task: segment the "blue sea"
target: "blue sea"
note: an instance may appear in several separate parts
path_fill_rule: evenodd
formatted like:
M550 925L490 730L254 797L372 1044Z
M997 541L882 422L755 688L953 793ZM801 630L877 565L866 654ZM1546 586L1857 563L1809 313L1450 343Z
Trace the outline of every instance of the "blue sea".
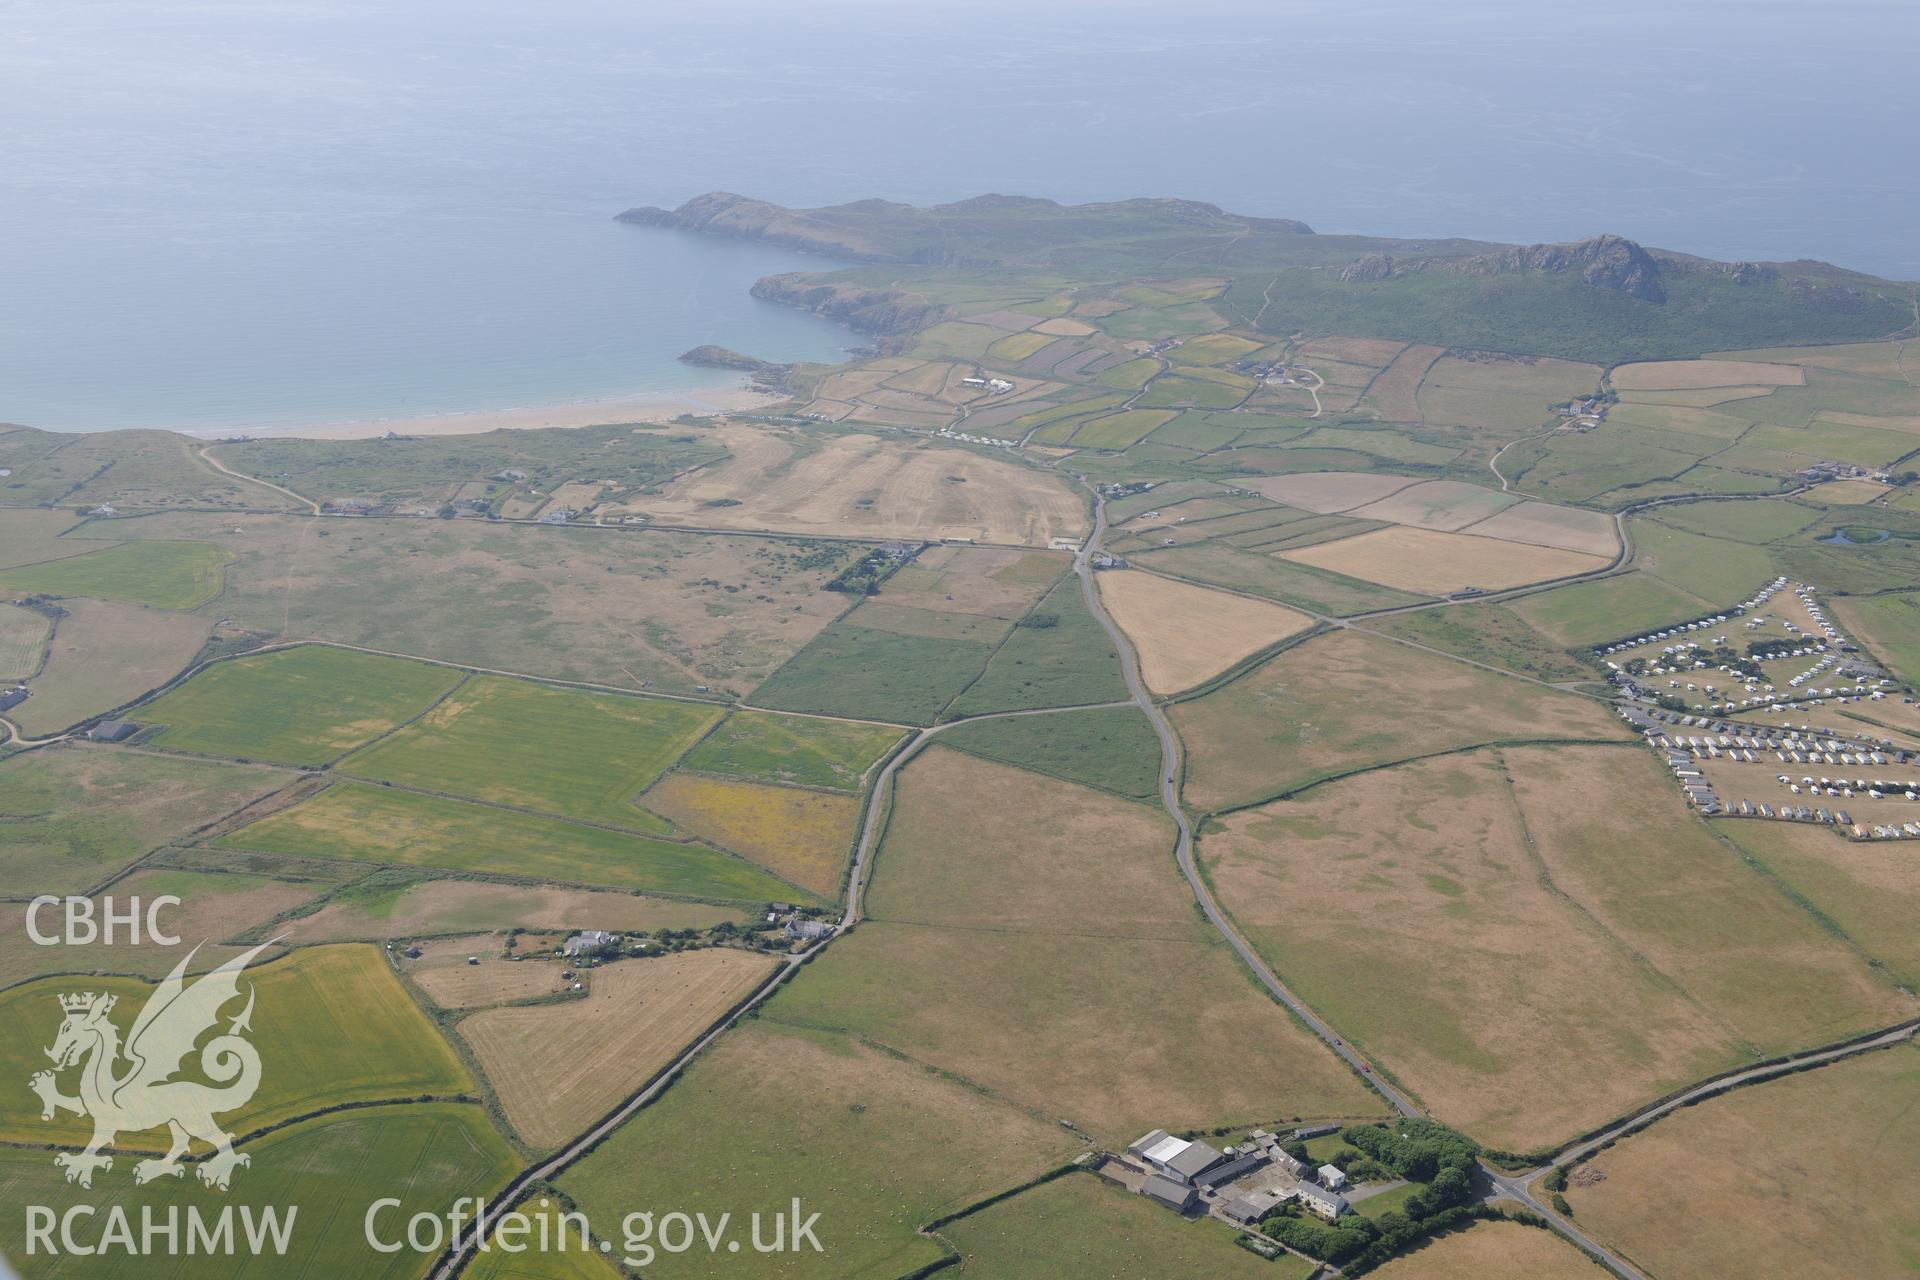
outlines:
M1560 3L1145 3L1080 0L721 0L602 3L478 0L0 0L0 419L68 430L154 425L209 431L527 406L714 386L716 375L674 361L688 346L713 341L772 359L833 360L858 337L745 294L758 275L829 265L797 254L613 223L619 209L725 188L795 205L877 196L922 203L1000 190L1078 200L1177 194L1338 231L1542 241L1613 231L1653 245L1725 258L1821 258L1893 278L1920 279L1920 148L1910 107L1920 7L1900 0Z

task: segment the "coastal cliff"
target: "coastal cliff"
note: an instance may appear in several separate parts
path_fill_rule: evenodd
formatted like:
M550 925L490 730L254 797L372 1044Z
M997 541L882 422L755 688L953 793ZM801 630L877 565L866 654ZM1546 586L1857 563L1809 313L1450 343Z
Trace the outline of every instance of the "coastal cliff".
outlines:
M940 322L951 314L951 308L892 290L869 287L805 273L790 273L762 278L751 287L751 295L828 317L858 332L883 337L911 332Z

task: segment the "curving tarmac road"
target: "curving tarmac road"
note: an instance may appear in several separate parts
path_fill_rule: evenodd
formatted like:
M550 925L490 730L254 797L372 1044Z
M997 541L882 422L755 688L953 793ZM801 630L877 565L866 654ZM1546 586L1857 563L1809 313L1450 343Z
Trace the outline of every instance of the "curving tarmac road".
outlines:
M1195 864L1191 825L1179 802L1178 783L1182 758L1181 745L1162 709L1156 704L1141 678L1137 656L1128 638L1102 606L1091 562L1105 528L1104 500L1096 494L1094 528L1074 560L1088 608L1102 624L1120 656L1133 702L1149 717L1162 746L1161 800L1178 831L1175 858L1205 916L1265 988L1347 1063L1402 1116L1417 1117L1425 1114L1410 1098L1375 1073L1326 1023L1285 986L1225 917ZM1526 1185L1545 1168L1512 1177L1482 1166L1498 1197L1512 1198L1540 1215L1553 1229L1624 1280L1648 1280L1644 1274L1533 1197Z
M1370 1066L1279 979L1224 915L1194 863L1192 827L1178 797L1183 749L1165 714L1145 686L1132 642L1107 612L1098 592L1091 563L1106 525L1104 500L1095 495L1093 529L1076 556L1074 564L1088 609L1101 624L1119 654L1132 701L1147 715L1161 744L1163 765L1160 781L1161 803L1177 828L1175 860L1207 918L1267 990L1327 1044L1402 1116L1419 1116L1424 1113L1405 1095L1371 1071Z

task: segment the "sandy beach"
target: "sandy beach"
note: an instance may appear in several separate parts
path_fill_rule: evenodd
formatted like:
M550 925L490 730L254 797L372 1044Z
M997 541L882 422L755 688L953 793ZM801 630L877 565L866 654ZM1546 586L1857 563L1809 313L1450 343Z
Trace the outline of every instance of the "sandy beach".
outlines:
M447 435L480 433L500 429L564 428L633 421L669 421L682 414L746 413L782 402L782 397L757 392L741 387L682 392L646 393L623 397L531 407L301 425L253 428L244 433L256 437L292 437L322 439L354 439L378 437L390 431L404 435ZM211 438L239 434L233 429L195 431L189 434Z

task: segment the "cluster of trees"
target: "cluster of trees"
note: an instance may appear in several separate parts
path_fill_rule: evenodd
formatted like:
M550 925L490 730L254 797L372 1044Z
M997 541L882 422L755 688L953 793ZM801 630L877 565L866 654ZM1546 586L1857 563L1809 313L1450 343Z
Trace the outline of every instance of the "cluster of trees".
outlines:
M1390 1126L1377 1124L1350 1126L1342 1136L1351 1149L1332 1161L1357 1179L1399 1177L1421 1184L1398 1208L1383 1213L1374 1221L1352 1214L1330 1224L1308 1220L1292 1202L1263 1224L1265 1234L1356 1275L1377 1266L1427 1235L1457 1225L1474 1215L1473 1169L1481 1148L1469 1138L1436 1121L1409 1118Z
M884 549L876 548L869 551L825 584L827 590L850 594L873 595L878 593L880 585L896 566L896 561Z

